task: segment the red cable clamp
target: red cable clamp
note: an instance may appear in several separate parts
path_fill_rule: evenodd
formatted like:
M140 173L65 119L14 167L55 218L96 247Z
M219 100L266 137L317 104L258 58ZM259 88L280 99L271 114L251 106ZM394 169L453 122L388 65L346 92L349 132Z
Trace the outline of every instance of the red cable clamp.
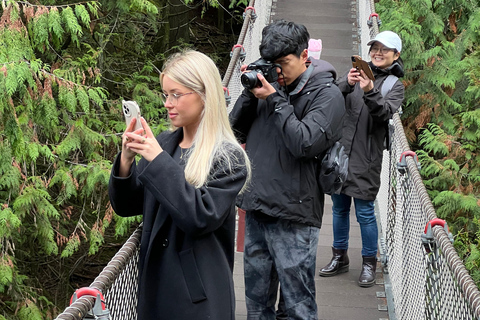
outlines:
M232 58L234 51L236 48L240 48L240 55L239 57L240 61L244 61L246 56L246 52L244 48L241 44L237 44L232 47L232 50L230 54L230 58Z
M252 6L247 6L244 11L243 15L243 19L245 19L246 18L247 10L252 10L251 15L252 22L254 22L256 20L257 16L255 8Z
M421 166L418 160L418 157L415 152L408 150L410 151L406 151L401 154L399 162L397 164L397 169L402 175L405 174L407 166L406 157L407 156L415 157L414 158L414 159L417 165L417 167L419 171L421 170Z
M374 17L374 15L377 19L377 25L379 26L381 25L381 21L378 14L376 13L371 13L369 17L367 23L368 26L371 27L373 26L373 21L372 17Z
M439 218L436 218L431 220L427 223L425 227L424 234L421 235L422 241L427 252L427 253L431 252L431 248L430 244L434 242L433 229L434 226L442 226L452 244L454 240L452 234L449 230L449 229L448 225L446 221Z
M229 93L229 89L227 87L223 87L224 92L225 96L226 103L227 107L229 105L231 101L231 97Z
M110 312L106 307L104 298L102 294L98 289L87 287L82 287L84 288L77 289L72 296L70 300L70 305L80 298L84 296L90 296L95 298L95 303L92 312L88 312L84 319L88 319L109 320L110 318Z

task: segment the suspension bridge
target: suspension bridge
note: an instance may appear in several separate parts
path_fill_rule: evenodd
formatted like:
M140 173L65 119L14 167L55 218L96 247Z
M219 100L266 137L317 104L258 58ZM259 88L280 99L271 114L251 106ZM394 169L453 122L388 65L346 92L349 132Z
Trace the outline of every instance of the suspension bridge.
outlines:
M361 289L356 283L361 267L361 236L355 217L351 219L349 255L351 259L349 272L329 278L316 277L316 298L318 306L318 318L326 320L400 319L404 320L431 319L480 319L480 293L452 246L448 226L437 217L421 179L417 157L409 148L398 113L390 124L393 134L391 151L385 151L382 172L382 184L376 203L376 211L379 230L379 249L376 286ZM223 80L230 109L243 88L240 82L240 65L254 61L260 56L258 48L263 27L271 21L281 18L304 24L313 39L321 39L323 46L320 58L329 62L336 68L338 77L350 69L350 55L357 54L368 60L368 48L365 44L378 33L379 18L375 11L374 0L251 0L244 14L244 24L237 43L233 44L231 59ZM137 263L141 231L138 229L109 263L90 286L77 291L69 306L56 319L80 320L91 319L135 320ZM236 299L236 320L247 319L243 283L242 216L239 212L234 275ZM332 221L331 200L327 195L326 200L323 226L321 230L317 255L317 269L328 263L331 257L332 231Z

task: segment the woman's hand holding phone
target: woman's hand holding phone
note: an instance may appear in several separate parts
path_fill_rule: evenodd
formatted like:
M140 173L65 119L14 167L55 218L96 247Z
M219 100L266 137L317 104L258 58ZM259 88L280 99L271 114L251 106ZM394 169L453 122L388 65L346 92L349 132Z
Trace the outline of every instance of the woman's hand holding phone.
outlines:
M350 86L354 86L357 82L361 84L360 85L361 89L365 92L367 92L373 89L374 87L373 81L369 78L363 70L358 71L356 68L351 68L347 76L347 81Z
M374 88L374 84L372 80L369 78L363 70L361 70L360 73L361 73L360 78L361 78L359 82L360 82L360 86L363 91L365 92L369 92L370 91Z
M148 161L152 161L155 157L159 155L163 150L159 144L149 126L143 117L140 118L142 128L132 131L135 126L136 118L132 119L124 134L124 142L122 145L122 154L126 151L125 160L129 161L131 165L136 154L139 154Z
M120 164L119 177L125 177L129 175L130 168L132 164L137 153L129 147L129 143L136 142L127 135L130 133L132 133L140 137L145 133L143 127L134 131L136 124L137 118L130 119L131 120L122 136L122 151L120 160Z

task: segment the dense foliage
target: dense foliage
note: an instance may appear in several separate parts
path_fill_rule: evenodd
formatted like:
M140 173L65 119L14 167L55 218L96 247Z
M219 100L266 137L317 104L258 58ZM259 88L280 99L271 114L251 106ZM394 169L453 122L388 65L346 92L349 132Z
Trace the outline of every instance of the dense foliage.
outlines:
M376 7L382 19L382 29L397 31L405 43L402 56L406 66L406 106L402 117L407 135L422 164L422 174L438 216L446 220L455 236L455 246L478 286L480 279L480 115L480 2L476 0L444 0L440 1L422 0L396 1L392 0L382 0Z
M0 319L32 320L53 318L65 307L75 289L89 284L139 221L138 217L127 219L116 216L109 203L107 189L112 161L119 150L120 138L125 126L121 110L121 100L136 100L141 106L142 114L157 133L166 128L166 122L162 113L158 75L165 57L180 47L194 44L209 51L215 60L221 62L228 55L235 40L233 33L212 40L216 23L202 23L212 6L226 1L106 0L77 2L48 0L35 2L3 0L0 11ZM221 29L228 27L229 19L222 23Z

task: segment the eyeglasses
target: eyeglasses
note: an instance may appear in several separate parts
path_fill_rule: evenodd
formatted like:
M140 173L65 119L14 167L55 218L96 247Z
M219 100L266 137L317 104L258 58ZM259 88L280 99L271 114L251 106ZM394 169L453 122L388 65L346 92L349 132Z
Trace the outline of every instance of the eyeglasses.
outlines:
M375 54L379 52L379 50L382 54L386 54L391 51L393 51L396 49L393 49L385 47L379 48L381 47L371 47L370 52Z
M162 93L163 100L164 104L168 101L174 106L176 106L179 98L185 95L187 95L195 93L195 91L191 91L193 92L182 93L184 94L174 94L176 93L168 94Z

